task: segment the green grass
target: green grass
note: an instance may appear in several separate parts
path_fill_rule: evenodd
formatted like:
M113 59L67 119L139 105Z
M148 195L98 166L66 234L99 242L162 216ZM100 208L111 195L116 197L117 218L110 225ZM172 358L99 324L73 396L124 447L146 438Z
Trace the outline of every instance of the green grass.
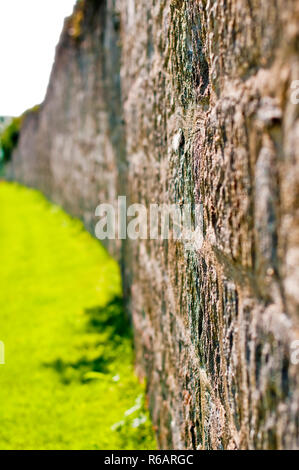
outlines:
M121 287L118 267L100 244L84 230L80 222L71 218L58 207L49 203L39 192L27 189L18 185L0 182L0 241L1 251L0 274L0 339L5 345L5 365L0 365L0 449L152 449L156 447L148 414L144 408L144 388L134 375L131 330L124 316L121 306Z

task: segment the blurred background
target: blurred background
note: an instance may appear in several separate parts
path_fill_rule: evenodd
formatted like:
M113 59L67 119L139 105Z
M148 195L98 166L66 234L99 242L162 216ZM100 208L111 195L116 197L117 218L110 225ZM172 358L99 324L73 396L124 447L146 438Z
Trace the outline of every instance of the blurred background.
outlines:
M18 116L26 110L43 101L48 83L51 70L54 59L55 49L59 39L62 29L64 18L71 15L76 0L0 0L0 51L1 63L0 86L0 116Z

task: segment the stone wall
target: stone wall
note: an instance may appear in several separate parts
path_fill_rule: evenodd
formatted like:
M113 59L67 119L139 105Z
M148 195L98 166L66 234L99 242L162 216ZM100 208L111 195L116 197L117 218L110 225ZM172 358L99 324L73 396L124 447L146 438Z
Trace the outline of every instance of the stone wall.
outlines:
M299 5L296 0L86 0L78 4L72 17L66 21L59 45L47 95L39 113L33 113L26 118L19 143L9 170L11 177L42 190L71 213L82 218L89 230L94 231L96 206L101 202L114 202L118 195L126 194L130 203L152 203L203 204L204 242L201 248L175 240L127 240L109 243L109 248L119 258L122 268L126 304L134 323L137 372L147 378L149 405L161 448L193 449L265 449L298 447L298 366L291 359L293 341L299 339L298 298L299 269L298 172L299 107L292 99L292 81L299 79L298 40Z

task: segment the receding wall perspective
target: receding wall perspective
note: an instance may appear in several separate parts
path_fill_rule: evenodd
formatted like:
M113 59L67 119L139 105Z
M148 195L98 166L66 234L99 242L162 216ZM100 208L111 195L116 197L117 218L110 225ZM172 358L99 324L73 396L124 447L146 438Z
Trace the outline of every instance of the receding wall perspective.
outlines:
M6 171L6 177L39 189L72 215L80 217L93 235L97 221L96 208L101 203L115 204L119 196L127 196L127 204L189 204L202 206L202 242L200 246L170 237L106 240L107 247L121 265L126 310L133 322L137 373L147 381L148 404L160 448L165 449L291 449L299 447L298 433L299 400L297 348L299 337L298 296L299 274L299 174L299 93L295 91L299 78L298 42L299 6L297 0L200 0L86 0L78 3L72 16L65 21L45 102L24 117L18 144Z

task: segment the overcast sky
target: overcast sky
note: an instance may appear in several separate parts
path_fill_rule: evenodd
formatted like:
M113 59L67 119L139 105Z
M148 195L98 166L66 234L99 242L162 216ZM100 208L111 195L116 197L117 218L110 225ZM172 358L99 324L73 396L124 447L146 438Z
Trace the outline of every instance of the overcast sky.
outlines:
M61 32L64 18L70 15L77 0L0 0L0 115L18 115L27 109L43 101L45 94L54 58L55 48Z

